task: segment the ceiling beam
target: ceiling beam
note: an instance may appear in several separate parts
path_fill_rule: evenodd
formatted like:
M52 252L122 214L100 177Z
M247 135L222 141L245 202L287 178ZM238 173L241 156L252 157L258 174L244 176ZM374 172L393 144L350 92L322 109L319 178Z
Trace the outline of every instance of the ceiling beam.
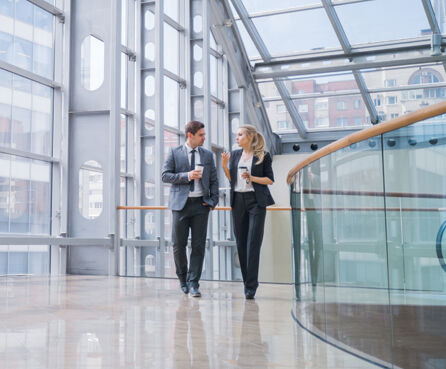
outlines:
M249 17L248 13L241 0L232 0L232 3L253 42L264 62L271 62L271 56L256 27L253 22ZM275 85L291 118L293 124L298 131L299 135L304 138L306 137L307 130L292 100L291 100L289 92L283 81L274 80Z
M430 0L422 0L423 6L425 10L426 15L428 19L429 24L433 34L441 34L440 28L439 26Z
M281 148L279 136L272 132L260 92L251 72L251 67L238 31L235 26L235 21L231 15L230 8L226 0L220 1L210 1L210 13L213 33L217 42L221 45L226 56L239 88L244 88L250 119L263 133L266 139L269 151L274 155L280 153Z
M358 62L341 65L317 67L313 68L301 68L294 70L282 70L267 72L254 72L253 74L256 79L284 78L288 77L315 74L323 74L358 70L374 68L391 67L440 62L446 62L446 56L442 55L436 56L425 56L417 57L415 56L406 58L381 60Z
M430 50L432 41L430 36L423 37L407 40L400 42L381 42L360 46L352 46L349 54L346 54L341 48L331 49L314 50L303 52L298 54L292 54L285 56L280 56L272 57L271 62L266 63L257 58L253 58L252 61L255 61L255 69L275 66L279 66L322 61L330 61L344 59L350 59L363 57L384 55L393 53L393 54L409 52L414 52ZM446 38L442 38L441 45L446 47Z
M345 54L351 54L351 45L341 23L332 3L331 4L331 0L322 0L323 5L329 19L334 29L343 50ZM371 121L374 124L378 123L379 117L369 93L368 93L365 81L360 72L354 69L352 72L356 82L365 105L369 113Z

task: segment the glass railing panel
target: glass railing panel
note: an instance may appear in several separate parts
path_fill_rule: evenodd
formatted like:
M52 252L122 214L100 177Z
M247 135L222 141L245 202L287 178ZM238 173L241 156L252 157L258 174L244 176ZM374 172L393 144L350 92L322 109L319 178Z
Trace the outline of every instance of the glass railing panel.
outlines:
M446 219L446 122L441 117L430 119L383 135L384 149L384 171L386 195L388 250L389 254L390 298L393 335L393 362L395 367L410 368L446 368L446 356L443 351L446 344L446 273L442 268L436 252L436 239L440 226Z
M362 141L324 156L298 172L291 187L292 225L296 296L296 317L304 326L328 341L384 367L401 368L445 368L446 322L446 241L439 237L446 231L446 117L441 115L397 130Z
M365 355L371 346L380 352L380 364L391 363L391 336L389 331L387 257L385 230L385 222L382 160L381 153L381 140L375 139L369 142L361 142L333 153L319 160L321 197L320 201L322 220L321 232L323 247L323 278L325 289L326 339L336 344L346 345L352 350Z
M300 207L300 211L297 207L297 203L293 204L294 217L300 216L300 239L294 235L295 241L298 241L295 246L299 248L299 267L295 270L300 272L298 283L296 290L300 298L301 304L299 304L300 310L296 311L300 318L304 320L304 324L308 324L313 327L314 331L321 336L325 337L325 329L326 323L325 316L324 261L324 239L322 231L323 224L322 219L321 202L322 198L321 193L321 179L319 162L316 162L303 169L300 176L300 199L298 200Z

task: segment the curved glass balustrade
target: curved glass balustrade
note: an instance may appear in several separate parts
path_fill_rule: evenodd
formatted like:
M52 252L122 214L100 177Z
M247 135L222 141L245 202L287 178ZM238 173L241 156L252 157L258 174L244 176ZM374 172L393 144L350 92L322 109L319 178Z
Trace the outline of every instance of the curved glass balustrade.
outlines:
M303 326L330 342L386 367L399 368L446 368L446 272L443 268L436 249L437 234L446 217L446 115L432 118L356 143L318 159L300 170L295 176L291 188L296 301L295 316ZM446 235L443 244L440 254L446 255Z

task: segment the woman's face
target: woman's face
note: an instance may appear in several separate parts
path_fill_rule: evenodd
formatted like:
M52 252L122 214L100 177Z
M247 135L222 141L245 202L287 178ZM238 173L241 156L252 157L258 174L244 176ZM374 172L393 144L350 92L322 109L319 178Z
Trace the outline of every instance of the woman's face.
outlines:
M236 137L236 141L239 146L244 148L246 147L250 147L252 139L252 138L248 136L247 131L244 129L238 129Z

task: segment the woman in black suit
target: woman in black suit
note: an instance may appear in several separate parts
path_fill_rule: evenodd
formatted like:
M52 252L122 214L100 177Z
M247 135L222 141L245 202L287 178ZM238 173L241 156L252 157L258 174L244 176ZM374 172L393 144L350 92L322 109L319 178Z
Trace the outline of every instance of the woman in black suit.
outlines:
M267 206L274 204L274 201L267 186L274 183L274 177L272 169L272 160L270 154L264 151L265 147L265 141L263 135L257 131L254 126L246 125L240 127L237 132L236 140L241 149L222 154L222 164L225 174L231 185L231 203L235 237L245 289L245 295L247 299L253 299L258 286L258 277L260 250L263 238L266 210Z

